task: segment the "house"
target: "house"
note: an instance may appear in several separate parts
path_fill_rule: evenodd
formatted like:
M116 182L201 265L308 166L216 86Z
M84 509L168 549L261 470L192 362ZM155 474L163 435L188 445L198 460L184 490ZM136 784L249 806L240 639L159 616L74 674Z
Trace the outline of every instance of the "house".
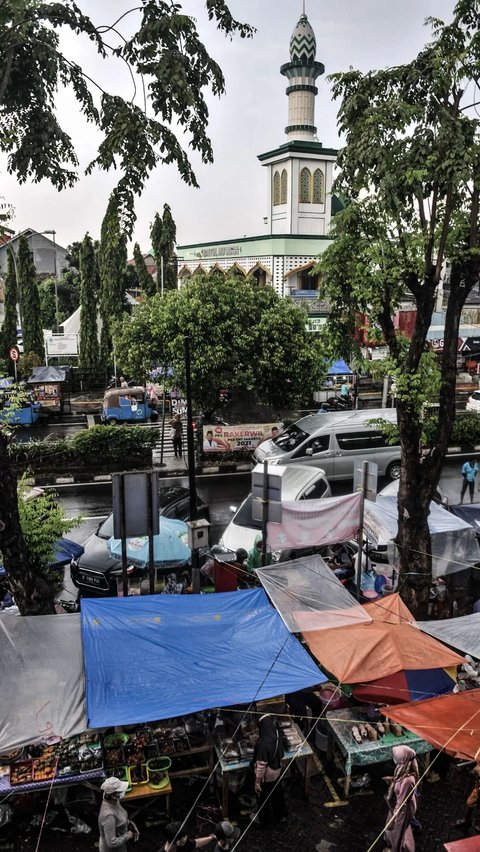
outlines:
M20 236L25 236L32 252L37 275L58 277L67 264L66 259L66 249L57 243L55 239L55 232L44 233L28 228L4 242L0 239L0 276L5 274L7 266L7 246L17 254L18 248L18 243Z

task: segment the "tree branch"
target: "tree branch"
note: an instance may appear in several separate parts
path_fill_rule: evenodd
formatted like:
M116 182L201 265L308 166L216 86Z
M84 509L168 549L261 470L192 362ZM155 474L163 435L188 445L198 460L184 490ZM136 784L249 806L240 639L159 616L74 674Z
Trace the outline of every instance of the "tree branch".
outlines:
M7 56L6 60L4 73L0 85L0 105L2 104L3 100L9 80L15 52L15 48L12 44L7 51Z

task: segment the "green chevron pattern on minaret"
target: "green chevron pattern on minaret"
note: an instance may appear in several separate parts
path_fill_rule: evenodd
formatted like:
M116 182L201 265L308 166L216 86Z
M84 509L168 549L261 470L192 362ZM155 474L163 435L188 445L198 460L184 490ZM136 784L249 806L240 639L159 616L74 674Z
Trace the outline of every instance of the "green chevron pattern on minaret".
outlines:
M290 53L291 61L311 62L315 60L316 48L316 41L314 32L306 16L302 14L294 29L290 41Z

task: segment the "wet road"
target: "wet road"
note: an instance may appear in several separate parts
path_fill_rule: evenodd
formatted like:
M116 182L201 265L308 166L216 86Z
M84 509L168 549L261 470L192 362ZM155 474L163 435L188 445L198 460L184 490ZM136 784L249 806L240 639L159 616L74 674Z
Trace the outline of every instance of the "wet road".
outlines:
M83 543L89 535L95 531L98 525L112 510L111 483L93 483L89 484L76 484L54 487L68 517L83 516L83 523L69 534L73 540ZM209 505L211 517L210 544L216 543L231 518L230 505L238 506L250 490L251 474L247 473L197 476L197 490L205 502ZM458 503L461 484L460 468L465 458L451 460L445 464L440 483L441 490L451 504ZM337 495L350 493L352 486L351 481L332 483L332 494ZM188 477L174 478L177 483L188 488ZM171 483L171 477L160 477L160 486ZM386 480L380 478L378 486L379 490L386 484ZM475 497L480 500L480 494L477 489Z

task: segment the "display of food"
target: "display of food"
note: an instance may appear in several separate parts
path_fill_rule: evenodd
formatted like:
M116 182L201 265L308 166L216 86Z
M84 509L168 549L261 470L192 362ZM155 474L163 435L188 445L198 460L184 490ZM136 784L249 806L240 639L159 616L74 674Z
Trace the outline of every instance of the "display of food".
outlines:
M33 768L32 761L22 761L17 763L13 763L10 768L10 785L18 785L32 782L33 778Z
M147 767L145 763L139 763L135 765L128 768L130 782L132 786L146 784L148 780L147 771Z
M50 780L56 777L57 763L55 756L47 756L33 761L33 781L43 781Z
M115 747L113 748L105 748L104 752L105 758L105 763L106 767L122 765L124 762L124 753L122 747Z

